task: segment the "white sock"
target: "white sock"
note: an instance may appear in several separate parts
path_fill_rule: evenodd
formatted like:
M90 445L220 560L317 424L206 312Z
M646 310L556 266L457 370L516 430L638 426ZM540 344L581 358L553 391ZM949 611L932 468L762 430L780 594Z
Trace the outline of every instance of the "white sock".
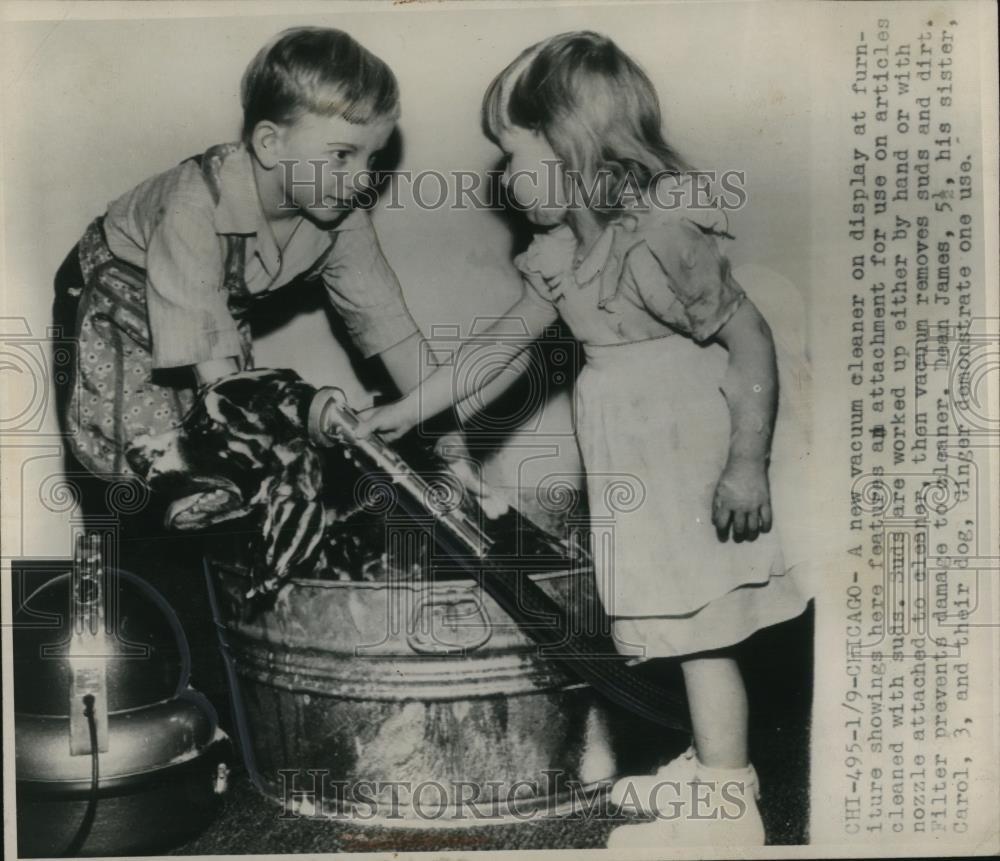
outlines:
M717 787L727 782L742 782L745 788L752 789L754 800L760 800L760 788L758 776L752 764L739 768L722 768L706 766L700 759L696 757L697 767L697 779L707 782L713 782Z

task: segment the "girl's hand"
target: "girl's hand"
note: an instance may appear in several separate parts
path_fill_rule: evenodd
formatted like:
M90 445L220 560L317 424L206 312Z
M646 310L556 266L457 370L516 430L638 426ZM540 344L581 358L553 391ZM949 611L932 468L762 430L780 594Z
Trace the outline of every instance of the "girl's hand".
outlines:
M442 436L435 445L435 452L445 463L448 469L459 481L464 489L475 497L483 511L489 519L496 519L508 511L509 506L505 499L483 479L480 466L472 457L460 432L455 431Z
M768 479L765 463L756 459L730 461L726 465L716 487L713 503L713 522L717 529L721 540L726 540L731 524L734 541L754 540L760 532L769 532L772 522Z
M377 432L383 440L390 442L402 437L419 422L419 401L411 395L389 404L364 410L360 414L361 420L355 431L358 437L363 438Z

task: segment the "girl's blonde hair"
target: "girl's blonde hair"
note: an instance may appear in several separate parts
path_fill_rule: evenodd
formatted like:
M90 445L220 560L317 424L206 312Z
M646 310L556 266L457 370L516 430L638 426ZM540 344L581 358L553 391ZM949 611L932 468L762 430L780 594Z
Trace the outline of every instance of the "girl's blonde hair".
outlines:
M242 136L247 145L257 124L264 120L284 124L293 123L307 112L324 116L339 116L351 123L367 123L375 119L399 114L398 84L390 67L346 33L332 28L298 27L280 32L258 52L245 71L241 85L241 100L244 114Z
M495 144L504 128L517 127L543 134L566 168L581 178L591 180L607 174L606 200L608 209L615 210L628 185L634 184L644 192L658 176L682 173L689 168L663 137L660 104L654 88L644 71L608 38L590 31L576 31L553 36L526 49L492 81L485 94L482 107L482 130Z

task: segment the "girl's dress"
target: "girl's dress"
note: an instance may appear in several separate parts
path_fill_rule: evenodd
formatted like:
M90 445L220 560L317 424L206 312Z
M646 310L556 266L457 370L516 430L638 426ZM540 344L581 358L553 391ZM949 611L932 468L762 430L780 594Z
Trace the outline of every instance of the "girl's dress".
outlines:
M71 455L92 474L105 477L130 473L123 454L131 440L142 434L156 434L178 424L193 403L190 373L175 370L211 359L237 356L245 367L252 367L252 341L247 316L254 300L280 287L313 281L325 284L329 298L364 356L377 354L418 331L403 301L397 280L381 253L367 212L353 211L332 230L322 230L300 217L285 248L279 249L263 215L257 195L250 154L241 144L222 144L149 180L111 204L106 215L91 223L56 275L55 321L73 340L72 374L56 378L58 408Z
M525 301L535 304L540 314L558 312L583 345L586 359L575 390L575 425L587 481L597 588L613 624L618 650L642 658L691 654L735 644L759 629L800 615L808 601L790 571L800 559L783 556L781 534L796 529L795 512L795 468L801 469L807 452L804 429L793 413L780 408L773 440L770 474L775 526L752 541L720 540L711 519L713 493L727 459L730 439L730 412L721 391L728 351L712 339L746 297L718 249L716 237L726 235L724 214L720 210L646 208L634 210L610 223L586 259L576 259L576 239L565 225L539 237L514 262L529 284ZM779 373L798 384L801 368L779 361Z

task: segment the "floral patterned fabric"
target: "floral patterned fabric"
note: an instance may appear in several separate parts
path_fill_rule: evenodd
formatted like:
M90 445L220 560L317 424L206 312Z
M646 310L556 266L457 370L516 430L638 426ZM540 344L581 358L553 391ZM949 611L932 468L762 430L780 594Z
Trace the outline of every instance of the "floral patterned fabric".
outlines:
M156 434L178 425L195 400L190 377L181 381L153 368L151 336L148 323L146 271L112 255L99 218L89 225L77 247L83 283L56 285L62 294L79 299L76 315L77 352L75 374L63 419L69 448L78 461L96 475L121 474L131 472L123 454L131 440L142 434ZM224 281L230 311L237 322L244 368L252 367L252 341L249 325L244 318L252 299L244 283L245 237L228 236ZM204 159L198 158L206 182L215 197L218 193L218 174L224 153L209 151Z

